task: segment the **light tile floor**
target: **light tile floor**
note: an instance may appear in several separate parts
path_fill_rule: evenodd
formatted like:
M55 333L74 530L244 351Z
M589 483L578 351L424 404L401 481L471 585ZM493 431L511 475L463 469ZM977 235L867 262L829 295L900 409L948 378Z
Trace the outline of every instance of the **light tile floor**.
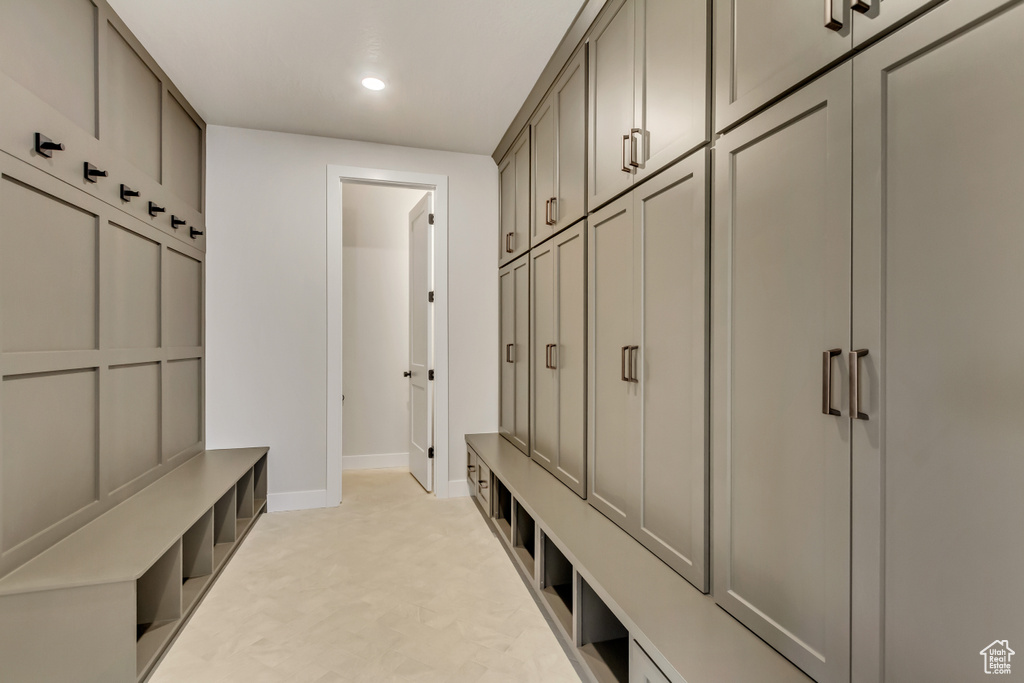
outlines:
M276 682L305 683L400 681L477 682L496 681L577 682L580 680L504 550L469 498L439 500L423 491L406 470L364 470L344 473L344 504L336 508L263 515L230 562L151 679L152 683Z

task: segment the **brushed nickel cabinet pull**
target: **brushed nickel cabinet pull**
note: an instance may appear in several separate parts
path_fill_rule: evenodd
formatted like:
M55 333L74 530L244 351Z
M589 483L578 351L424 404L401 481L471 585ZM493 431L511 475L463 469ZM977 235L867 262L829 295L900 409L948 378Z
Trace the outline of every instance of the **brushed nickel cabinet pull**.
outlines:
M850 416L852 419L869 420L869 415L860 411L859 365L859 359L868 355L869 351L865 349L849 351L849 376L850 387L849 391L850 407Z
M834 0L825 0L825 19L824 24L825 28L835 31L840 31L843 27L842 17L836 18L834 11Z
M548 200L549 206L550 214L548 218L548 225L555 225L557 222L557 197L553 197Z
M861 13L866 13L870 11L872 6L871 0L853 0L850 8Z
M841 415L840 411L832 407L831 399L832 387L832 358L841 354L842 350L837 348L823 352L822 359L822 414L837 416Z
M634 345L628 347L629 351L629 377L628 381L632 383L638 383L639 381L637 375L637 359L639 355L638 351L639 347Z
M505 359L507 363L514 363L513 350L514 346L513 342L506 345L505 352Z
M621 380L625 382L629 382L630 381L626 373L626 356L629 346L621 346L620 361L620 368Z
M640 168L639 152L637 142L635 135L638 134L643 134L643 130L639 128L632 128L629 135L630 145L630 149L629 166L633 168Z
M555 352L557 345L555 344L547 344L546 347L546 362L545 367L549 369L556 369Z
M622 136L622 148L621 152L622 160L622 166L621 171L628 173L632 173L632 169L631 166L627 165L626 158L626 148L628 143L631 135L627 134Z

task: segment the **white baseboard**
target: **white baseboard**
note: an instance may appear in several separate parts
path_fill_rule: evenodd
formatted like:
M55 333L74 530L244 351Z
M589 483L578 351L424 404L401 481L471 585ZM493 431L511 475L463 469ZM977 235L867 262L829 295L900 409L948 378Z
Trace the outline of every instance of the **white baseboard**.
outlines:
M268 512L278 512L310 509L326 507L327 495L327 490L304 491L277 493L268 494Z
M394 453L392 454L351 455L342 457L342 470L348 470L376 469L408 467L409 462L409 453Z
M462 497L468 497L470 493L469 485L467 480L449 481L448 496L449 498Z

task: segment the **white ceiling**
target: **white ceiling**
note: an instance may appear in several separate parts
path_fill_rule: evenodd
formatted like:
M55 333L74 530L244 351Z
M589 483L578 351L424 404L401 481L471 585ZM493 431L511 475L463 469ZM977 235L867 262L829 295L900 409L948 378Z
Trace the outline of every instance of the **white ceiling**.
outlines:
M584 0L108 0L112 6L207 123L489 155L494 150L580 8ZM359 84L365 75L376 75L389 85L383 92L371 92Z

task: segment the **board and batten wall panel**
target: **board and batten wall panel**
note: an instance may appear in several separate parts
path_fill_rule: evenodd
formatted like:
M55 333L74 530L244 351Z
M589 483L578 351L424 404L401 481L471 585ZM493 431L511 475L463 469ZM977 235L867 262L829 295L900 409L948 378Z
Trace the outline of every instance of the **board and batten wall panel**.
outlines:
M189 226L205 232L203 205L205 125L104 0L0 0L0 215L0 576L4 575L204 449L204 237L191 238ZM37 132L65 145L48 157L35 150ZM82 173L87 162L109 174L91 184ZM140 191L141 196L128 203L119 194L121 183ZM168 211L150 216L150 200ZM185 227L171 225L172 214L187 221Z

